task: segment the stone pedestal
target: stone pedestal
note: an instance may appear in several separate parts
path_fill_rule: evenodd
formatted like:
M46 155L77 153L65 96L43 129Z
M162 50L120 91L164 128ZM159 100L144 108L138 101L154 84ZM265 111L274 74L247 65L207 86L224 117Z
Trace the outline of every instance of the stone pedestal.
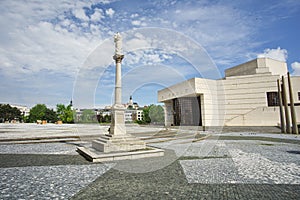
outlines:
M129 134L126 134L126 129L124 119L124 113L125 109L123 105L114 105L112 109L112 122L110 127L109 134L102 135L99 139L95 140L92 142L92 146L95 150L103 152L109 152L130 151L137 150L146 149L146 145L145 142Z
M125 121L124 116L125 107L122 105L114 105L112 109L111 118L112 120L109 132L111 136L112 135L125 135L126 133Z

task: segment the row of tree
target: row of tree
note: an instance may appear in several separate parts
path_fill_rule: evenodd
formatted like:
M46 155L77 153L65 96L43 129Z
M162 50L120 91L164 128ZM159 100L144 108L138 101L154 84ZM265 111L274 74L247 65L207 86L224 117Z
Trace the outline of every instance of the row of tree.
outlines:
M74 123L74 121L84 123L111 123L111 116L109 115L102 116L101 114L96 116L94 111L89 109L84 110L81 114L77 116L71 105L66 106L62 104L56 104L56 111L47 107L45 104L38 104L31 108L29 116L25 116L21 113L19 109L12 107L8 104L0 104L0 123L7 121L11 122L13 120L31 123L35 123L38 120L45 120L48 122L52 123L56 122L60 120L64 123ZM147 124L151 123L158 124L164 124L164 111L161 105L155 105L151 104L153 105L148 106L143 109L143 119L135 121L140 124Z
M53 109L46 108L48 107L44 104L38 104L36 105L30 109L30 113L28 117L25 119L25 123L26 122L32 123L37 121L38 120L45 120L48 122L53 123L60 120L61 121L64 123L74 123L74 114L75 114L71 107L71 105L66 106L62 104L57 104L55 112Z

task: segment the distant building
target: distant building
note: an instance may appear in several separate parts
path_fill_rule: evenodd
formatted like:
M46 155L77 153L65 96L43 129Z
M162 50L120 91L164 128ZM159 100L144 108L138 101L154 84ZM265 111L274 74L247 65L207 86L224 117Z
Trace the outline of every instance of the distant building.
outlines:
M136 121L137 120L142 120L143 118L143 112L142 108L139 107L138 103L134 102L133 103L132 96L130 96L129 102L125 104L124 105L124 106L126 109L124 113L124 121L127 123L131 123ZM111 116L111 111L112 107L110 106L105 106L105 108L103 109L96 109L96 113L99 117L100 114L102 117L108 116Z
M137 110L136 111L136 120L142 121L143 119L143 110L141 109Z
M106 109L98 109L97 111L97 115L101 115L103 117L107 115L108 116L112 115L111 114L111 109L110 109L104 108Z
M165 103L165 126L173 125L177 126L182 125L207 126L277 126L280 122L280 117L278 103L278 93L277 80L287 75L287 63L267 58L259 58L225 70L225 78L219 80L215 80L200 78L195 78L188 80L158 91L158 101ZM295 76L291 78L293 91L293 95L298 124L300 119L300 76ZM285 79L286 85L286 91L289 91L287 87L287 79Z
M137 102L133 102L132 97L131 95L129 101L127 104L125 104L126 109L134 109L135 110L139 108L139 106Z
M135 110L125 110L124 115L124 121L130 123L134 122L134 116Z
M28 106L18 105L10 104L11 107L15 107L19 110L21 110L19 111L23 114L21 115L28 116L29 116L30 112L30 108L26 107Z

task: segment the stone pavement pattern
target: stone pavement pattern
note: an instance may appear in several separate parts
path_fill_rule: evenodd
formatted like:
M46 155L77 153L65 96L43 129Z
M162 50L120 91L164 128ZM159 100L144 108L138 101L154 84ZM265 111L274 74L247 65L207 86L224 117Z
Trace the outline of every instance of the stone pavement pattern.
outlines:
M127 173L112 169L105 174L76 195L71 199L154 199L295 199L299 198L300 189L299 185L279 185L257 184L190 184L186 181L184 172L178 162L175 162L165 168L152 173L138 174Z
M83 146L90 143L83 141L69 141L57 143L11 144L0 144L0 199L134 199L300 199L300 141L298 137L275 134L266 134L232 133L209 136L207 132L200 134L206 139L194 140L200 136L191 131L163 131L159 129L143 127L137 135L154 146L166 148L166 156L162 158L152 158L101 164L91 164L75 152L76 146ZM90 126L87 128L96 132L97 128ZM138 127L130 127L130 131L138 130ZM46 134L40 126L40 134ZM61 130L57 127L57 131L62 135ZM83 126L78 130L84 130ZM67 128L76 129L71 126ZM35 127L25 130L29 131ZM0 128L0 132L5 130Z

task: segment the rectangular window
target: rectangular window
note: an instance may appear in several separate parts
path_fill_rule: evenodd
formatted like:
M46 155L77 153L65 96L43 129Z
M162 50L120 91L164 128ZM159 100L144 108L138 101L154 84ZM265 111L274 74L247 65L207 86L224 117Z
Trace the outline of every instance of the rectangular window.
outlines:
M173 99L173 108L174 114L173 112L174 121L174 125L177 126L182 126L180 125L189 126L201 126L202 124L200 102L200 97L183 97L179 98Z
M267 92L267 102L269 107L272 106L279 106L279 99L278 92Z
M300 102L300 92L298 92L298 99Z

